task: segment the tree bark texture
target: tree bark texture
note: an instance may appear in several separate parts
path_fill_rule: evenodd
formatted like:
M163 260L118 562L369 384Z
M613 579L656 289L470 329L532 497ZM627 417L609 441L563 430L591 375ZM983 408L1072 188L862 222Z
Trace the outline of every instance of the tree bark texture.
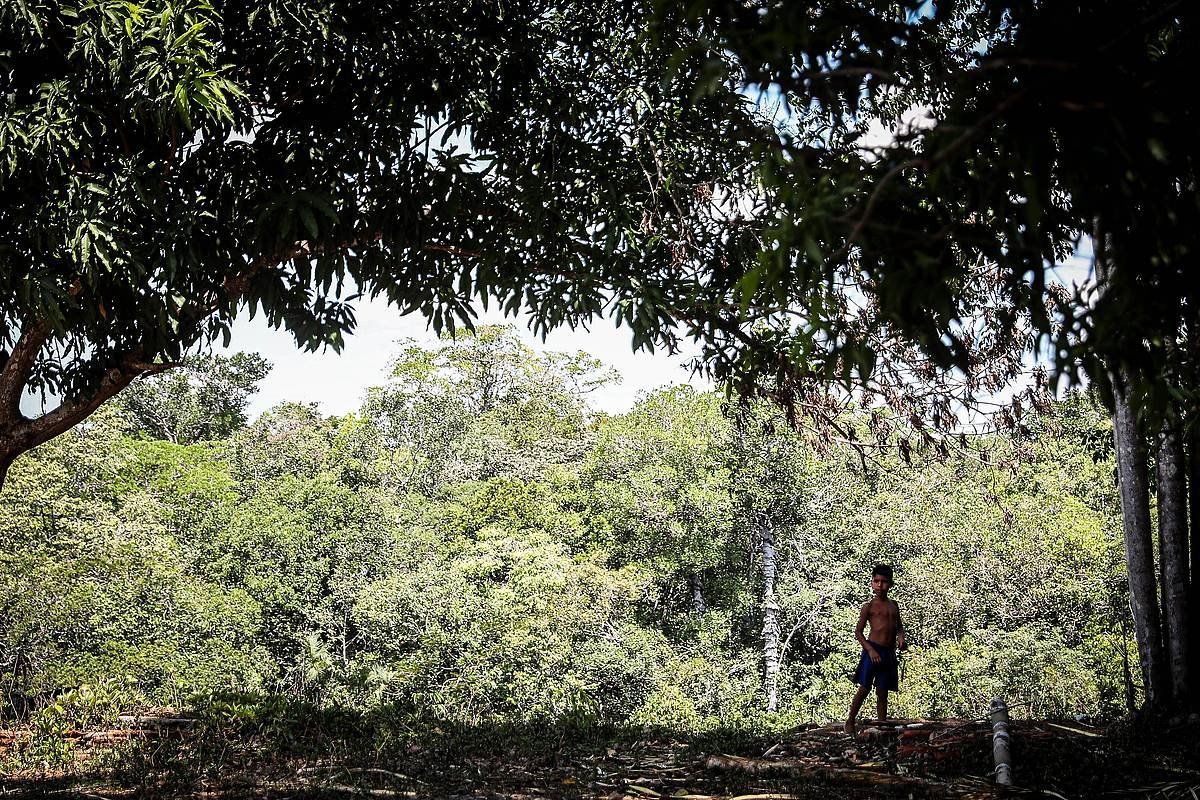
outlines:
M1179 705L1188 703L1190 633L1188 629L1188 520L1184 452L1178 422L1169 421L1164 424L1158 441L1157 466L1158 511L1163 613L1163 638L1170 682L1171 702Z
M16 454L11 454L4 449L4 442L2 437L0 437L0 491L4 487L8 471L16 457Z
M1190 557L1189 584L1200 589L1200 451L1200 420L1197 420L1197 426L1190 434L1187 483L1188 488L1189 524L1190 535L1189 552Z
M1191 589L1200 589L1200 415L1195 403L1188 406L1182 417L1185 443L1189 518L1189 569L1188 582ZM1193 312L1187 323L1187 339L1188 357L1195 363L1200 363L1200 318L1200 314ZM1194 604L1191 608L1191 633L1193 668L1192 675L1200 679L1200 668L1196 668L1196 662L1200 657L1200 646L1195 645L1200 641L1200 614L1195 613L1198 607ZM1200 693L1194 693L1193 702L1200 707Z
M779 608L776 597L775 588L777 563L775 531L770 521L760 520L758 525L761 548L763 584L763 630L764 684L767 712L776 712L778 705L778 677L780 669L780 639Z
M692 596L692 610L695 615L702 615L705 613L706 607L703 591L703 575L699 572L694 572L689 575L689 580Z
M1189 503L1190 554L1189 587L1189 674L1194 679L1200 679L1200 603L1192 598L1193 593L1200 590L1200 419L1193 423L1189 436L1188 473L1187 480ZM1190 696L1192 709L1200 709L1200 691L1191 691Z
M28 418L21 412L20 404L39 355L52 335L51 325L41 319L26 322L11 352L0 360L0 491L4 485L8 470L17 457L70 429L94 412L101 404L118 393L138 377L164 371L178 365L170 363L146 363L139 351L126 352L114 361L115 365L105 371L98 382L88 394L63 401L59 406L37 417Z
M1113 397L1113 431L1122 517L1122 525L1130 594L1130 605L1147 708L1154 710L1162 706L1167 688L1163 650L1149 506L1147 457L1136 413L1130 404L1129 385L1123 370L1115 367L1109 371ZM1093 230L1094 267L1101 294L1108 292L1115 266L1109 259L1110 238L1097 217Z
M1130 406L1122 376L1114 375L1114 436L1123 522L1124 540L1131 598L1131 604L1147 706L1152 709L1160 708L1166 699L1166 685L1149 506L1147 461L1136 416Z

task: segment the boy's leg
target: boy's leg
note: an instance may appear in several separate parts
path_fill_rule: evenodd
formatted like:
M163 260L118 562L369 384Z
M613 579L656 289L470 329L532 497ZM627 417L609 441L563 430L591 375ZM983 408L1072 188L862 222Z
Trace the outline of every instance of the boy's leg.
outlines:
M861 707L867 696L870 690L870 684L865 685L860 685L853 699L851 704L847 721L844 727L844 731L852 736L855 732L855 723Z
M887 720L888 700L888 689L880 687L876 689L877 711L879 721Z

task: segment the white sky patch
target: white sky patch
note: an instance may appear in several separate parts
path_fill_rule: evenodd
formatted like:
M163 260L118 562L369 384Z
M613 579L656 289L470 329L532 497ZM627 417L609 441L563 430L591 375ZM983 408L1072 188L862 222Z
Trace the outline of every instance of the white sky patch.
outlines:
M881 151L894 145L899 137L915 134L933 127L936 121L927 107L917 106L903 112L898 123L890 128L878 119L871 119L865 131L858 141L859 148L863 153L864 157L873 160L879 157Z
M1095 279L1093 266L1094 256L1090 237L1084 237L1077 246L1074 254L1062 263L1054 265L1049 271L1048 279L1059 283L1068 288L1075 288L1084 287L1094 283Z
M357 411L369 387L383 385L388 377L388 361L399 352L398 341L409 337L428 347L438 347L438 340L420 314L401 315L383 301L364 299L355 303L358 326L347 338L342 352L302 352L287 331L270 329L260 314L252 321L241 317L235 324L229 349L214 348L214 352L228 356L237 351L258 352L275 366L259 386L259 392L252 397L249 410L251 418L283 402L315 403L324 414L339 415ZM714 387L709 381L693 375L687 365L699 352L699 347L684 339L681 352L673 357L664 351L633 353L631 332L625 328L615 328L609 320L596 320L590 331L564 329L553 330L544 343L528 331L522 321L507 318L493 309L481 313L475 325L514 323L526 344L538 351L586 352L619 372L622 382L596 390L587 398L594 409L612 414L627 412L641 395L667 385L690 384L703 391Z

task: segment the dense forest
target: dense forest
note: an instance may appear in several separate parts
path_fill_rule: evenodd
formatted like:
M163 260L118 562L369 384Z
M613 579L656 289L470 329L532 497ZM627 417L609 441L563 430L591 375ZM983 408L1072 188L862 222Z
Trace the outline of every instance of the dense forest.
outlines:
M332 418L301 402L280 405L247 423L246 400L267 367L257 356L209 357L183 371L141 381L82 425L16 461L0 509L0 663L9 704L82 686L94 704L190 706L220 699L276 695L321 706L364 710L385 706L415 719L470 725L506 723L651 726L687 731L789 725L844 717L859 649L852 629L876 561L895 563L898 599L911 639L896 716L974 716L1001 695L1024 717L1118 716L1135 701L1136 656L1128 614L1109 418L1087 395L1073 395L1030 419L1026 438L984 441L965 458L868 461L839 443L794 430L771 406L743 406L688 387L663 387L620 416L596 413L587 392L613 377L588 356L531 351L511 328L495 327L430 348L408 342L356 413ZM867 426L850 411L844 426Z
M1005 720L996 720L996 763L978 764L989 700L1006 697L1031 786L1086 797L1150 779L1196 797L1198 744L1179 730L1200 723L1195 592L1200 569L1200 296L1193 266L1200 243L1197 147L1200 4L1146 0L815 0L811 3L576 0L366 3L355 0L89 0L0 2L0 560L0 795L10 774L39 775L30 792L72 791L54 783L85 762L111 784L78 783L80 797L168 786L174 764L201 765L179 784L206 797L231 765L230 796L309 798L330 789L383 796L467 796L498 775L509 797L575 796L798 797L780 778L809 777L805 798L853 784L868 795L963 797L1007 777ZM302 395L250 419L249 399L271 366L257 354L213 355L247 316L290 335L298 349L341 351L368 301L425 321L439 340L404 343L355 413L329 417ZM614 375L593 357L531 350L511 327L478 327L481 311L523 321L534 336L613 321L635 350L696 347L693 365L719 392L663 386L623 414L601 413L588 399ZM892 564L907 643L899 697L870 733L841 727L859 647L853 629L875 564ZM513 730L474 762L447 742ZM513 741L551 745L525 762L502 750Z

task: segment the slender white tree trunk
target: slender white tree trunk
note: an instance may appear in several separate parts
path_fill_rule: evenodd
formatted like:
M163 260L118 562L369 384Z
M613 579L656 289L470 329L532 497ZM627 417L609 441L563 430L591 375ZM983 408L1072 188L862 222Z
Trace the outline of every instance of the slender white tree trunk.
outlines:
M777 558L775 532L769 521L760 519L758 525L761 546L763 581L763 629L764 685L768 712L775 712L778 707L778 679L780 667L780 637L779 610L775 590Z
M1147 706L1158 709L1166 699L1162 642L1149 508L1147 462L1136 418L1129 404L1124 384L1119 375L1114 377L1114 435L1123 521L1124 539L1132 608Z

